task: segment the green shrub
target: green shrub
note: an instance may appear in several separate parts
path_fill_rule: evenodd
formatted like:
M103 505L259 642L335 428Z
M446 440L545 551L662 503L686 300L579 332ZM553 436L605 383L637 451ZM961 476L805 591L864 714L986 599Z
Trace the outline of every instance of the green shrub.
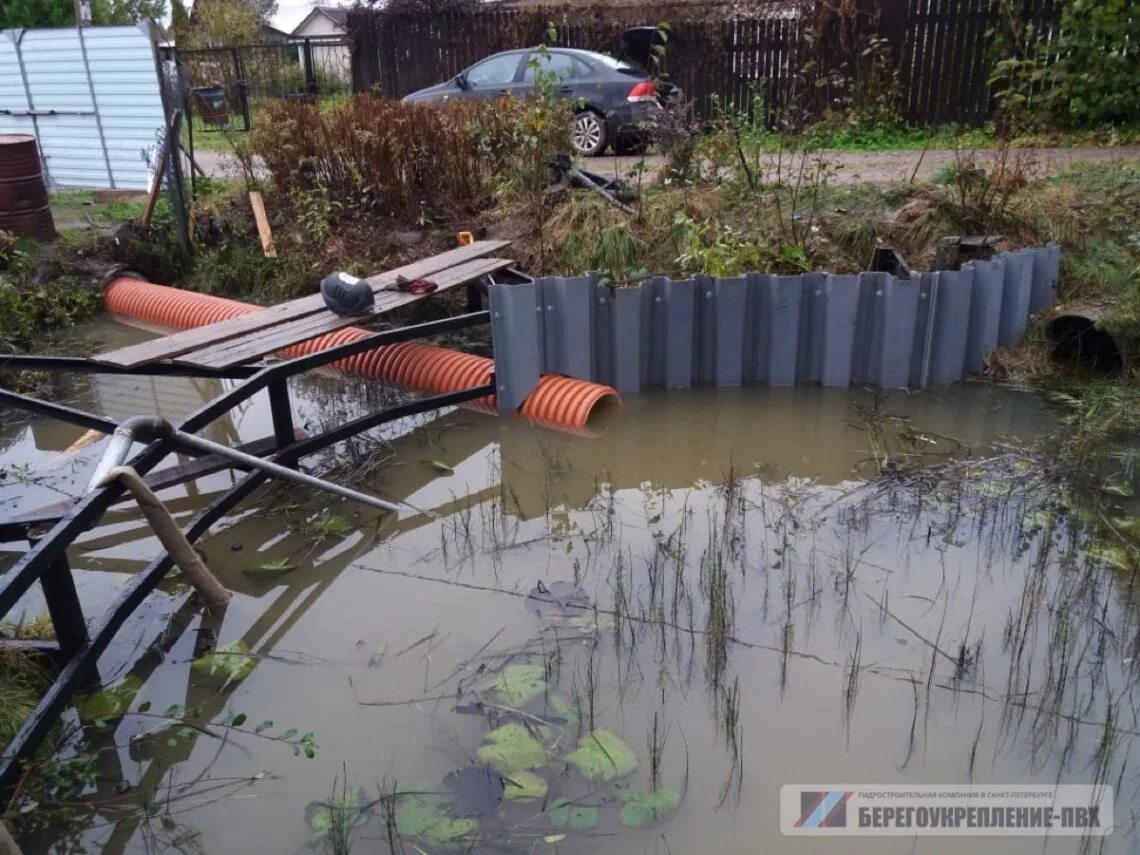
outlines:
M1103 125L1134 125L1140 115L1140 63L1137 59L1137 46L1140 42L1140 20L1134 0L1058 0L1062 15L1054 37L1046 39L1030 25L1022 25L1014 0L1001 0L1001 22L996 48L999 55L991 79L1001 91L1001 103L1010 120L1073 128L1092 128Z
M65 279L57 280L46 286L18 286L0 277L0 351L27 350L40 340L44 332L69 326L94 314L99 309L101 297L98 289Z
M494 102L451 102L431 105L409 104L360 95L322 109L317 105L282 101L266 105L263 120L251 136L251 153L261 158L275 185L288 193L309 194L318 189L346 211L403 216L472 212L484 207L495 184L514 169L534 183L534 166L556 152L569 150L569 110L564 105L552 106L540 100L501 99Z

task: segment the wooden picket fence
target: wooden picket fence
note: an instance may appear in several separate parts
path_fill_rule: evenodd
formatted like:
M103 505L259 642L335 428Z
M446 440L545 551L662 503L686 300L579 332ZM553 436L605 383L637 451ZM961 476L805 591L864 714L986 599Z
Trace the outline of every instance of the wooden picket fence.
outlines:
M790 106L821 102L804 68L813 68L818 81L820 69L833 67L835 51L815 34L797 2L776 0L747 7L668 3L651 6L610 6L519 8L485 7L473 12L388 15L361 7L349 17L354 91L369 91L395 98L445 80L494 52L542 43L615 53L621 32L631 26L668 22L670 33L665 73L689 95L700 115L709 116L719 105L753 106L759 96L770 120ZM990 84L994 31L1006 24L1007 0L860 0L875 8L865 19L875 23L855 33L859 40L884 39L899 75L901 118L916 125L981 124L991 117L995 94ZM1018 0L1017 19L1022 25L1031 23L1038 38L1051 38L1059 16L1055 0ZM549 23L554 25L557 39L549 40Z

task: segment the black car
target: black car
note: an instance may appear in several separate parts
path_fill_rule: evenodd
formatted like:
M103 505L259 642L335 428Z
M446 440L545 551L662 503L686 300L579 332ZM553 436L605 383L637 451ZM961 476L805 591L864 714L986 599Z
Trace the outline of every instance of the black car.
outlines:
M658 99L668 94L645 70L648 62L638 63L629 58L618 59L596 52L564 48L511 50L493 55L475 64L448 81L407 95L404 102L436 102L456 98L481 99L512 95L522 97L534 92L537 70L548 70L557 74L559 82L556 95L576 103L572 143L578 153L587 156L600 155L611 145L619 154L643 146L647 132L662 107ZM623 49L638 42L639 28L623 36ZM640 43L652 43L642 37Z

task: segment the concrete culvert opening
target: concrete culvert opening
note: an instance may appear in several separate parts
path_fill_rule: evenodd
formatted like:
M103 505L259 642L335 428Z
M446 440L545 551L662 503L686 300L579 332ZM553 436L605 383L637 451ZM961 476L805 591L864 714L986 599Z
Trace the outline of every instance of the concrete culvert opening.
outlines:
M1052 356L1056 362L1088 369L1105 374L1118 372L1124 368L1124 362L1120 348L1110 332L1098 324L1096 317L1083 314L1066 314L1056 318L1048 325L1047 334L1053 345Z

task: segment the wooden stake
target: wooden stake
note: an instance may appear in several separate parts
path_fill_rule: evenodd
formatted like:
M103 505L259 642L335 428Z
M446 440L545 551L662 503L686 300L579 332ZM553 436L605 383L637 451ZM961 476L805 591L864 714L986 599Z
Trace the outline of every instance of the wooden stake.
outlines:
M181 110L175 110L172 114L157 166L154 175L153 185L141 221L141 226L145 229L149 226L162 186L164 177L175 140L180 131Z
M267 217L261 192L256 190L249 193L250 200L263 250L264 256L268 258L276 258L277 256L269 223Z

